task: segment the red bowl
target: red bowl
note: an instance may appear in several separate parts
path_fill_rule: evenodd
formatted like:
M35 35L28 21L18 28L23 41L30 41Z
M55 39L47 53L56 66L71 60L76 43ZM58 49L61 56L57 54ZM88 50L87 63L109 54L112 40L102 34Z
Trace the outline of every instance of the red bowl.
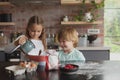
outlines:
M41 61L47 61L45 60L49 57L47 56L38 56L32 55L28 55L28 58L31 60L40 62Z

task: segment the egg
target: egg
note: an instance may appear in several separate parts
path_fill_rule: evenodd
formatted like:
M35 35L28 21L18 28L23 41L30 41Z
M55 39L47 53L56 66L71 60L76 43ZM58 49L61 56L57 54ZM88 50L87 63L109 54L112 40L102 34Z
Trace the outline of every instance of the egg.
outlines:
M20 66L22 67L26 67L26 64L24 62L20 62Z

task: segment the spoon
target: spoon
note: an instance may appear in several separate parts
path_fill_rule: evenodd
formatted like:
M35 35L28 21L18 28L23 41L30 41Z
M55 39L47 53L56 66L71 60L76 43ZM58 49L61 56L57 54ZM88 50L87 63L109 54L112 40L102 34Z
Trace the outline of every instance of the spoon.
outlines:
M42 51L40 49L39 54L40 55Z
M12 53L20 47L20 45L19 45L13 49L10 53Z

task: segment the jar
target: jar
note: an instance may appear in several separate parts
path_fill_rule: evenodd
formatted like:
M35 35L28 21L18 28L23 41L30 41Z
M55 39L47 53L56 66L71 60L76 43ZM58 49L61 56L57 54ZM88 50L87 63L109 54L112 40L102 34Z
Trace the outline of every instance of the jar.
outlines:
M91 12L87 12L86 14L85 12L85 21L90 22L91 22L92 18L93 20L93 14L92 16Z
M68 16L65 16L63 19L64 22L67 22L68 20Z
M3 31L0 31L0 47L4 47L7 43L7 37L5 36Z
M85 35L79 37L78 47L79 46L86 47L87 45L87 34L83 34Z

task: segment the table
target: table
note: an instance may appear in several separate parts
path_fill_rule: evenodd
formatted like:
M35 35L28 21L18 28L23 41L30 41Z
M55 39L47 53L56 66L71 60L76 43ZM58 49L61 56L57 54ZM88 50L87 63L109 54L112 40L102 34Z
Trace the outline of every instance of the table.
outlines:
M59 70L47 71L38 71L30 73L26 73L22 75L18 76L14 76L11 74L7 73L5 69L3 69L7 66L15 64L19 64L16 62L0 62L0 80L120 80L120 61L105 61L95 62L89 61L85 63L79 63L79 67L80 67L78 71L77 72L67 73L68 74L60 72Z

